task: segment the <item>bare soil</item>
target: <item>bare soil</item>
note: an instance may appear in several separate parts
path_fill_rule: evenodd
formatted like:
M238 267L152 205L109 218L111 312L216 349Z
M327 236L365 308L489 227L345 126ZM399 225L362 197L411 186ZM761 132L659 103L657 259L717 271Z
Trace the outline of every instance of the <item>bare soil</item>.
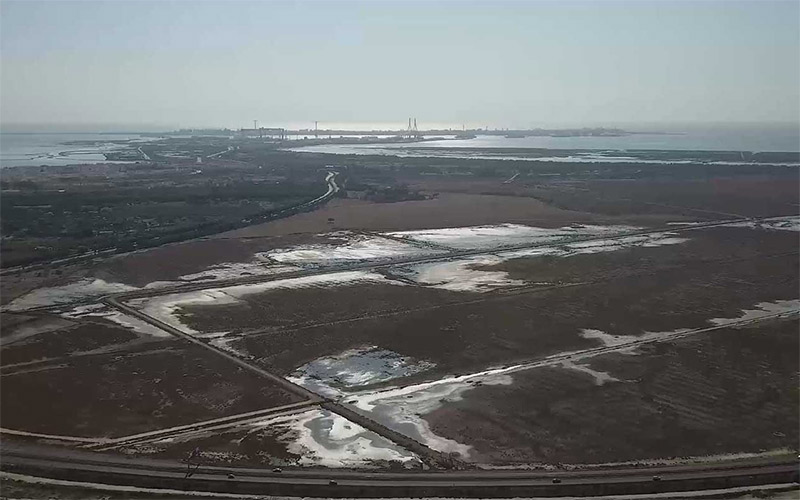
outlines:
M122 353L102 354L94 356L68 356L26 371L21 370L3 375L0 379L3 389L0 398L0 418L6 428L31 432L89 437L116 437L278 406L298 401L298 397L251 373L201 348L176 340L140 345Z
M732 227L714 227L685 231L674 235L689 240L683 243L655 248L637 247L614 251L580 255L567 258L551 256L513 259L495 265L477 267L489 271L501 270L509 273L510 278L542 282L574 283L621 275L628 272L639 272L666 266L687 265L700 265L707 262L729 263L736 268L746 268L748 260L758 260L788 254L800 254L800 242L796 233L792 231L771 231ZM790 265L786 270L789 275L796 275L797 270Z
M252 356L262 366L284 375L312 359L371 344L438 365L403 382L430 379L442 374L464 373L597 345L577 334L586 327L621 335L707 326L709 318L734 318L757 303L798 298L800 287L797 232L718 228L687 232L689 243L560 258L521 258L483 269L506 271L511 279L550 283L482 294L406 286L378 285L278 291L250 297L238 305L187 308L187 318L199 331L241 330L241 337L230 345ZM435 433L474 445L478 460L497 464L613 461L760 450L779 447L798 448L798 320L767 322L753 328L728 329L646 348L638 356L613 354L591 360L591 366L622 380L597 386L587 374L554 367L515 373L513 386L481 386L426 416ZM467 175L433 176L384 174L432 197L428 200L382 203L338 198L315 211L206 238L116 257L95 263L30 270L2 276L2 303L40 286L55 286L87 275L138 286L202 271L218 263L250 261L257 252L300 244L333 242L321 234L339 229L404 230L515 222L545 227L584 223L661 226L664 222L797 214L800 203L796 174L678 178L669 167L649 170L646 180L626 166L630 178L609 177L592 165L571 176L555 172L521 175L513 183L502 184L509 177L483 179ZM32 363L3 370L0 415L4 427L33 432L93 437L115 437L296 402L295 397L201 348L174 340L131 344L131 331L98 321L82 321L79 325L2 348L2 364ZM201 439L204 446L259 465L287 457L285 448L267 432L246 437L222 434ZM3 328L31 319L2 315ZM187 451L182 443L164 454L177 459ZM118 351L86 354L107 347Z
M168 443L156 443L136 444L125 447L119 451L126 454L178 461L184 461L198 447L201 451L200 457L193 462L203 465L268 466L284 466L292 464L302 457L288 451L286 444L278 439L284 430L267 427L256 430L244 427L233 427L229 429L185 436Z
M736 177L719 177L683 180L669 179L644 181L635 179L611 180L570 181L561 183L530 183L528 194L551 205L566 209L613 216L637 214L671 214L704 219L715 219L727 217L765 217L797 214L800 209L800 190L796 176L791 175L783 177L770 176Z
M0 352L4 368L14 364L27 363L38 360L49 360L68 357L80 353L99 350L110 350L140 338L130 330L99 320L94 321L87 320L75 322L72 326L55 331L40 333L26 339L4 346ZM151 341L163 340L152 336Z
M39 288L60 286L76 281L86 276L88 272L87 264L74 264L55 267L35 268L27 270L19 270L15 272L3 275L0 279L0 304L6 304L31 291Z
M475 460L501 464L541 462L548 463L596 463L744 452L754 452L782 448L797 450L800 424L798 390L798 319L763 323L756 327L725 329L668 343L645 346L639 355L612 354L593 359L592 368L607 371L622 381L596 386L589 375L560 368L544 368L515 373L511 386L482 386L467 392L461 401L453 402L425 416L435 433L474 445Z
M186 306L182 308L181 320L191 328L203 332L232 331L236 332L269 331L330 323L344 320L384 315L439 304L464 300L464 294L429 288L375 283L359 283L353 285L322 288L308 288L286 289L244 296L238 304L211 306Z
M443 193L435 199L389 203L376 203L352 199L336 199L314 212L300 214L284 219L241 229L217 235L224 238L280 235L298 233L316 233L339 229L359 229L380 231L454 227L489 224L510 223L528 224L545 227L557 227L577 222L590 222L600 220L591 214L554 208L533 198L475 194ZM334 219L333 225L328 223L329 217Z
M619 335L640 335L646 331L666 331L707 326L709 318L739 318L742 309L752 308L760 302L798 298L797 246L795 233L729 229L693 231L691 241L685 244L550 259L534 258L517 259L497 266L510 272L510 278L550 282L554 285L484 293L439 291L414 286L342 287L325 289L273 291L250 299L246 303L227 306L192 307L192 325L213 324L217 328L234 325L244 328L267 327L263 333L244 334L230 345L254 357L259 364L283 374L315 358L362 345L376 345L406 355L435 362L439 373L472 371L595 344L578 336L581 329L592 328Z
M137 252L118 256L103 262L93 268L91 275L113 282L120 282L134 286L144 286L152 282L176 280L181 276L197 273L219 264L228 263L250 262L255 258L255 254L279 248L286 248L300 244L317 244L343 242L342 239L321 235L285 235L277 237L245 238L212 238L200 239L178 244L168 245L141 252Z

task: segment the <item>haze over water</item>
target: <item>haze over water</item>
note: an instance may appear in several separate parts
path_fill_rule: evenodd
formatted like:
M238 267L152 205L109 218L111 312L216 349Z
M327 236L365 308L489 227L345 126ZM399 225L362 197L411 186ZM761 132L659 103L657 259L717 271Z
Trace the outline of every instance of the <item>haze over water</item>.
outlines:
M105 2L71 1L46 2L6 0L0 3L1 60L0 129L30 130L37 124L62 133L68 124L87 132L115 130L139 131L207 127L249 128L256 119L264 126L313 127L314 121L356 123L419 119L421 129L447 123L469 128L611 126L623 123L797 123L800 104L800 3L793 1L509 1L257 1ZM767 148L759 142L742 148ZM99 123L116 125L89 129Z
M288 147L296 151L347 154L407 155L406 150L419 148L510 149L540 148L549 149L579 149L613 151L642 150L778 152L800 152L800 133L795 125L768 125L732 126L704 126L690 125L655 128L635 126L626 129L637 133L615 137L560 137L532 136L521 138L507 138L501 135L479 135L473 139L455 140L450 135L447 140L392 144L332 144L305 146L300 142L290 141ZM157 140L132 133L11 133L1 132L0 137L0 167L19 166L58 165L107 162L101 152L117 149L124 146L103 143L109 141L140 140ZM401 129L395 124L388 123L351 125L340 123L329 127L344 129ZM83 141L88 144L67 144L73 141ZM302 134L291 138L302 139ZM659 132L649 134L646 130ZM90 141L98 141L93 146ZM438 156L434 151L430 156Z
M626 129L635 133L619 136L583 136L565 137L531 136L520 138L510 138L494 135L480 135L479 131L476 138L467 140L452 140L390 145L391 149L429 147L464 148L520 148L628 150L632 149L685 151L689 150L712 151L785 152L800 152L800 128L794 125L712 126L675 126L656 128L633 127ZM311 146L318 151L343 152L349 148L381 148L381 145L331 145L329 146ZM649 134L646 130L657 132Z

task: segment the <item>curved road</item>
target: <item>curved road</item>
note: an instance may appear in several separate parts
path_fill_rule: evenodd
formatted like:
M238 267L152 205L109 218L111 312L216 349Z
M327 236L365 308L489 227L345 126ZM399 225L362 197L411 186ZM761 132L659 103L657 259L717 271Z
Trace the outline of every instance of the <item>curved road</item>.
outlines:
M0 276L8 275L18 272L26 272L54 265L60 265L77 262L89 259L103 258L131 252L127 250L122 252L115 248L106 248L108 249L93 250L82 254L69 256L49 261L41 262L20 266L8 267L0 269ZM336 171L329 171L325 179L328 189L324 194L312 200L274 213L274 217L272 220L283 217L293 215L300 210L313 207L330 199L340 189L335 181ZM176 243L184 243L191 240L181 240ZM141 247L139 250L146 248L156 248L154 247ZM169 245L175 243L167 243L162 245ZM228 150L217 153L222 154ZM142 154L146 154L142 150Z

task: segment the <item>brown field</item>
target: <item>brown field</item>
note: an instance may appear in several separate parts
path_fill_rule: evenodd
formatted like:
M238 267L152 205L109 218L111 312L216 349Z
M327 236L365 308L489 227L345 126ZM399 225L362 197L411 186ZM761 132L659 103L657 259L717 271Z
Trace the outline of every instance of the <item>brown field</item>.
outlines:
M796 233L789 231L755 231L748 228L713 227L682 232L677 236L689 240L681 244L656 248L645 248L637 247L619 251L582 255L566 259L552 256L515 259L493 266L485 266L480 269L507 271L512 279L519 279L550 282L583 282L599 278L619 276L629 272L642 272L671 266L700 265L707 263L729 263L733 268L745 270L750 266L759 266L755 263L766 259L796 256L800 251ZM794 265L785 268L787 277L798 275Z
M594 369L606 371L620 381L597 386L589 375L559 368L540 368L513 374L513 385L479 387L467 392L463 400L450 403L425 417L437 434L472 444L477 454L473 460L497 464L534 463L598 463L759 451L782 448L797 449L800 428L798 388L798 319L765 323L749 328L729 328L672 342L646 346L638 355L612 354L596 358L590 364Z
M690 242L672 246L643 248L568 257L520 258L490 268L507 270L512 278L553 284L483 293L445 291L414 286L364 285L319 289L277 290L246 297L240 304L185 307L187 325L205 331L244 330L230 346L253 357L260 365L284 374L315 358L363 345L374 345L438 364L437 373L461 372L530 359L565 350L591 346L592 342L578 337L580 329L593 328L619 335L639 335L646 331L668 331L705 326L710 318L736 318L759 302L798 298L797 251L794 233L724 228L692 231Z
M134 286L144 286L151 282L176 280L181 276L201 272L212 266L225 263L251 262L256 254L279 248L285 248L300 244L322 244L339 241L335 238L318 235L282 235L284 236L249 238L204 238L183 243L164 246L145 251L122 255L107 260L94 267L91 275L109 281L120 282Z
M81 321L70 328L39 334L27 341L12 344L2 349L4 369L1 377L0 416L4 428L30 432L87 437L115 437L288 404L300 400L274 384L184 341L168 339L133 342L137 336L127 329L97 321Z
M352 199L336 199L316 211L220 234L220 238L234 238L322 232L338 229L358 229L382 231L428 228L438 228L505 223L515 223L546 227L557 227L573 223L608 222L613 218L583 212L559 209L530 197L453 193L442 193L435 199L389 203L377 203ZM328 224L328 218L334 218L334 224Z
M800 198L796 178L717 178L688 181L667 180L651 182L632 182L627 180L578 181L559 184L531 186L530 194L540 200L561 208L615 216L627 214L673 214L702 219L715 219L729 217L767 217L798 213Z
M438 289L401 281L400 265L372 269L398 282L284 289L243 296L236 304L183 306L180 320L200 333L232 331L227 346L254 365L285 376L308 362L356 347L374 346L435 364L433 368L373 386L405 385L540 359L548 355L598 346L598 341L581 337L582 329L595 329L619 336L707 327L712 318L737 318L760 303L800 298L799 244L797 231L718 227L680 232L686 243L559 257L524 257L474 269L497 272L527 283L484 293ZM491 465L595 463L797 448L799 417L797 316L647 345L632 353L603 354L584 363L619 380L599 385L587 373L554 366L513 372L511 385L476 385L423 416L434 433L474 447L471 461ZM32 288L69 283L84 275L140 287L156 281L171 281L221 263L251 262L257 253L297 245L343 242L329 232L344 229L383 231L509 223L555 228L575 223L618 224L674 229L670 222L797 214L799 197L795 175L679 178L668 171L644 179L607 177L593 165L572 177L531 172L506 185L507 176L380 174L432 198L383 204L339 197L315 211L204 238L57 269L40 269L2 277L3 304ZM297 397L206 349L175 338L144 337L104 319L67 320L33 312L3 315L0 415L4 429L88 437L117 437L297 402ZM199 435L156 450L137 445L121 451L178 460L197 445L231 464L268 465L297 459L269 428L253 433L234 428ZM16 330L49 322L55 326L23 340L6 342Z
M435 304L444 304L466 300L463 294L442 290L375 283L364 283L355 285L326 288L306 288L288 289L244 296L239 304L212 306L183 306L182 321L191 328L203 332L230 331L255 331L268 333L286 328L298 328L349 320L402 313L409 309L425 308Z
M140 338L130 330L109 324L100 320L75 322L67 327L62 327L57 330L40 333L24 341L13 343L2 348L3 367L8 368L13 365L39 363L61 358L85 354L92 352L104 352L124 350ZM139 343L157 341L162 339L141 339Z
M722 175L702 176L698 178L681 178L666 173L647 178L632 177L620 179L615 177L595 179L590 177L603 177L603 173L593 174L587 179L569 175L544 177L532 172L528 175L522 174L514 182L506 184L499 178L476 178L472 176L410 176L403 179L411 188L427 192L493 195L534 198L551 206L573 211L590 213L597 217L672 217L681 216L687 218L710 219L733 215L740 216L765 217L796 213L800 207L800 191L797 187L796 173L782 172L778 175L726 176Z

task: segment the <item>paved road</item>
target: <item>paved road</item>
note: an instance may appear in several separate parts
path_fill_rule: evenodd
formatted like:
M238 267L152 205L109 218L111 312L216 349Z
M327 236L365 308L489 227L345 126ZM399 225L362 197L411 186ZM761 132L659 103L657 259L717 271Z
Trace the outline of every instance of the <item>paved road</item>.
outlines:
M138 486L222 492L288 494L293 493L328 496L413 494L498 496L504 494L571 495L639 493L691 490L761 484L791 483L798 481L798 465L794 456L735 463L666 467L548 472L530 471L393 472L364 472L325 470L289 470L279 473L263 469L202 466L189 478L185 478L187 465L173 462L131 459L112 455L90 454L78 451L56 450L49 453L12 443L4 447L2 470L54 478ZM329 484L333 478L337 485Z

